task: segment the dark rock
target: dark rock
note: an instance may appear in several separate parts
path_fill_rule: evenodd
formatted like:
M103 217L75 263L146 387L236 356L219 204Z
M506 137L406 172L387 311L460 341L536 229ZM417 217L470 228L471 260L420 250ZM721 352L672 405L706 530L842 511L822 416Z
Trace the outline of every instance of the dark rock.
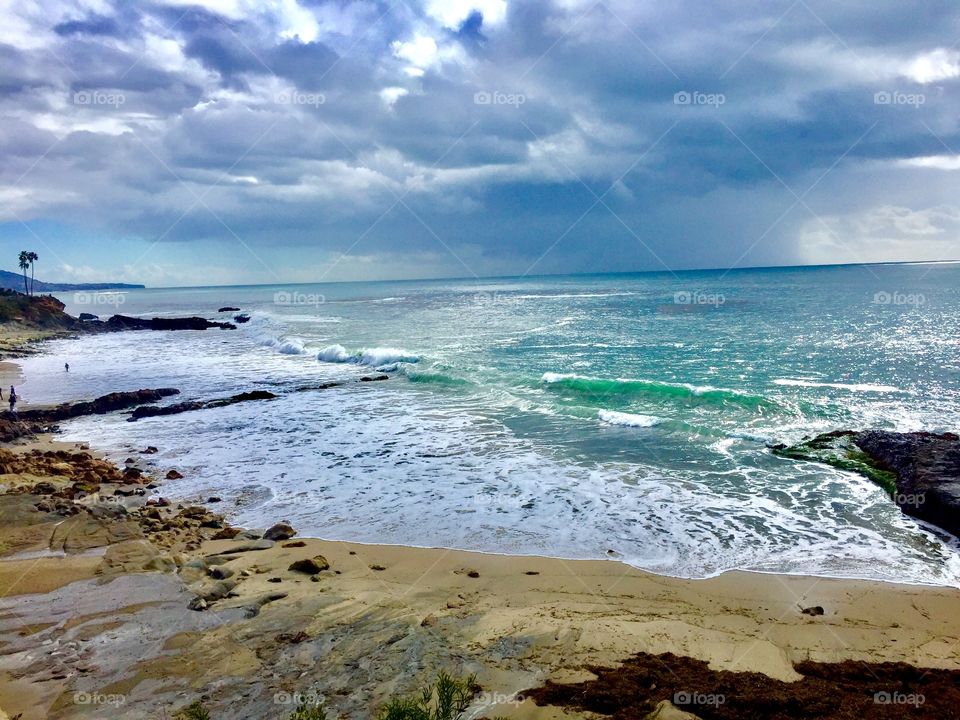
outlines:
M360 382L366 382L383 381L389 379L389 375L383 374L373 376L364 376L360 378Z
M129 466L124 469L123 474L123 480L126 482L136 481L140 479L143 473L141 469L133 466Z
M309 635L304 631L300 630L295 633L286 632L278 634L276 638L277 642L295 644L301 643L309 639Z
M155 454L159 452L157 448L153 446L149 446L143 450L140 451L140 454Z
M182 479L184 476L179 472L177 470L171 469L166 474L165 478L168 480L175 480Z
M227 329L237 329L232 323L213 322L199 317L175 318L156 318L148 319L131 317L117 314L111 317L106 323L107 328L113 330L161 330L165 331L184 330L204 330L212 328Z
M207 498L207 503L217 503L221 502L221 497L212 496Z
M233 539L239 534L240 530L239 528L225 527L212 536L212 539L216 540L225 539Z
M314 575L324 570L329 569L329 564L325 557L320 554L312 558L303 559L295 561L289 566L288 570L302 573L310 575Z
M235 307L225 306L218 309L218 313L229 312L239 312L241 308Z
M50 495L57 492L57 488L53 483L46 481L42 481L35 484L32 489L33 494L40 495Z
M813 616L820 616L824 615L824 608L821 606L811 606L813 607L802 608L801 611L802 614Z
M251 319L250 315L246 314L240 314L233 317L234 321L239 324L244 324L250 321Z
M299 540L297 541L287 542L282 545L283 548L297 548L306 546L306 542Z
M208 607L208 602L198 595L192 599L188 605L188 609L196 611L205 611Z
M235 574L234 570L228 567L218 566L210 569L208 574L213 578L222 580L230 578Z
M99 318L97 315L89 313L84 312L80 313L78 319L82 322L87 321L98 320Z
M296 535L296 531L292 526L284 522L276 524L268 529L263 535L264 539L272 541L281 541L289 539Z
M132 422L146 417L167 416L186 412L227 406L243 402L275 399L276 395L268 391L258 390L239 394L226 398L203 401L190 401L164 406L144 406L135 408L128 419Z
M99 397L94 400L72 403L65 403L48 409L29 409L19 411L15 414L7 412L3 413L3 417L14 421L45 423L57 422L91 414L103 414L155 402L163 398L179 394L179 390L171 388L161 388L159 389L144 389L133 391L112 393Z

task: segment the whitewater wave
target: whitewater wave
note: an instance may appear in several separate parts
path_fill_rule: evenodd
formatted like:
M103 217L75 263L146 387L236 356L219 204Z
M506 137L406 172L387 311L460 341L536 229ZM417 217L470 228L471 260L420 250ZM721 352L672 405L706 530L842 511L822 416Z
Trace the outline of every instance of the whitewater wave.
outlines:
M304 342L301 338L293 337L270 337L261 339L261 345L269 347L282 354L293 355L301 355L306 354Z
M420 360L419 356L398 348L386 347L379 347L363 349L353 353L348 352L344 346L336 344L322 349L317 355L317 361L332 363L352 363L377 368L386 371L395 369L399 363L416 363Z
M893 386L874 384L853 384L822 382L817 382L799 379L785 378L773 380L773 384L783 386L809 387L838 389L856 392L875 392L879 393L896 392L904 392L898 388Z
M770 399L736 390L703 386L696 386L684 383L671 383L639 379L608 379L561 373L546 372L540 380L549 387L592 397L603 396L634 397L644 397L656 400L682 400L709 403L731 403L747 407L776 407L776 403Z
M600 410L598 414L600 420L607 424L628 427L652 427L658 424L662 421L660 417L605 410Z

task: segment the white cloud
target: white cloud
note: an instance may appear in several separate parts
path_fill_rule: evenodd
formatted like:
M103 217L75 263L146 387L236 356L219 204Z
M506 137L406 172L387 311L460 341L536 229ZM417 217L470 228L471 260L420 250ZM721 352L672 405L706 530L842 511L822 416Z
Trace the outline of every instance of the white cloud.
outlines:
M394 55L398 58L406 61L417 68L427 68L438 58L438 46L433 37L417 33L412 40L404 42L396 41L391 45Z
M902 71L903 75L919 83L927 84L960 77L960 52L940 48L933 51L920 55L908 62Z
M410 93L407 89L400 87L388 87L380 90L380 96L385 105L392 108L399 98Z
M948 171L960 170L960 155L937 155L933 156L924 156L898 160L896 163L898 167L913 167L934 169Z
M810 219L801 227L799 235L799 249L801 257L808 263L891 262L954 259L960 258L960 206L942 205L918 210L892 205L880 205L863 212Z

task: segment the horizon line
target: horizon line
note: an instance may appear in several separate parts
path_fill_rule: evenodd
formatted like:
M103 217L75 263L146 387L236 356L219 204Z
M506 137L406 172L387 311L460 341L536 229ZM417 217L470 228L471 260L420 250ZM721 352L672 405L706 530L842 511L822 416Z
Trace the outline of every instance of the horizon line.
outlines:
M405 283L451 281L468 281L501 280L523 278L575 277L598 276L670 274L703 272L738 272L756 270L785 269L804 269L904 265L959 264L960 259L944 260L885 261L854 263L829 263L805 264L764 265L726 268L722 267L702 268L690 268L674 270L635 270L592 272L546 273L523 275L453 276L365 280L326 280L299 282L251 283L209 285L157 286L146 286L134 289L159 290L202 289L207 288L242 288L309 285L365 283ZM83 283L86 284L120 284L121 283L105 283ZM126 284L144 284L127 281ZM61 283L65 284L83 284L81 283Z

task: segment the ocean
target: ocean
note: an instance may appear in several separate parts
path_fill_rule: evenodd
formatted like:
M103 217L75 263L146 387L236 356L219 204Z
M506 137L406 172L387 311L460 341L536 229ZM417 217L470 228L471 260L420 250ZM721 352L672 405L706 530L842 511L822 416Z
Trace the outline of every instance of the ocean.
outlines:
M186 477L163 485L165 496L190 499L223 498L217 508L237 524L259 528L285 518L307 537L575 558L612 558L664 575L705 578L734 568L960 586L960 558L956 542L902 514L882 489L857 474L774 456L766 446L834 429L957 430L960 418L960 264L910 264L634 274L143 290L116 294L59 293L71 314L232 317L219 306L238 306L252 318L234 331L115 333L49 342L46 354L23 360L26 381L18 392L31 403L47 403L147 387L177 386L181 400L220 397L255 389L270 389L279 398L130 423L123 415L78 419L63 425L65 440L87 440L119 462L147 445L158 446L157 469L178 468ZM323 381L352 381L382 371L390 380L315 389Z

